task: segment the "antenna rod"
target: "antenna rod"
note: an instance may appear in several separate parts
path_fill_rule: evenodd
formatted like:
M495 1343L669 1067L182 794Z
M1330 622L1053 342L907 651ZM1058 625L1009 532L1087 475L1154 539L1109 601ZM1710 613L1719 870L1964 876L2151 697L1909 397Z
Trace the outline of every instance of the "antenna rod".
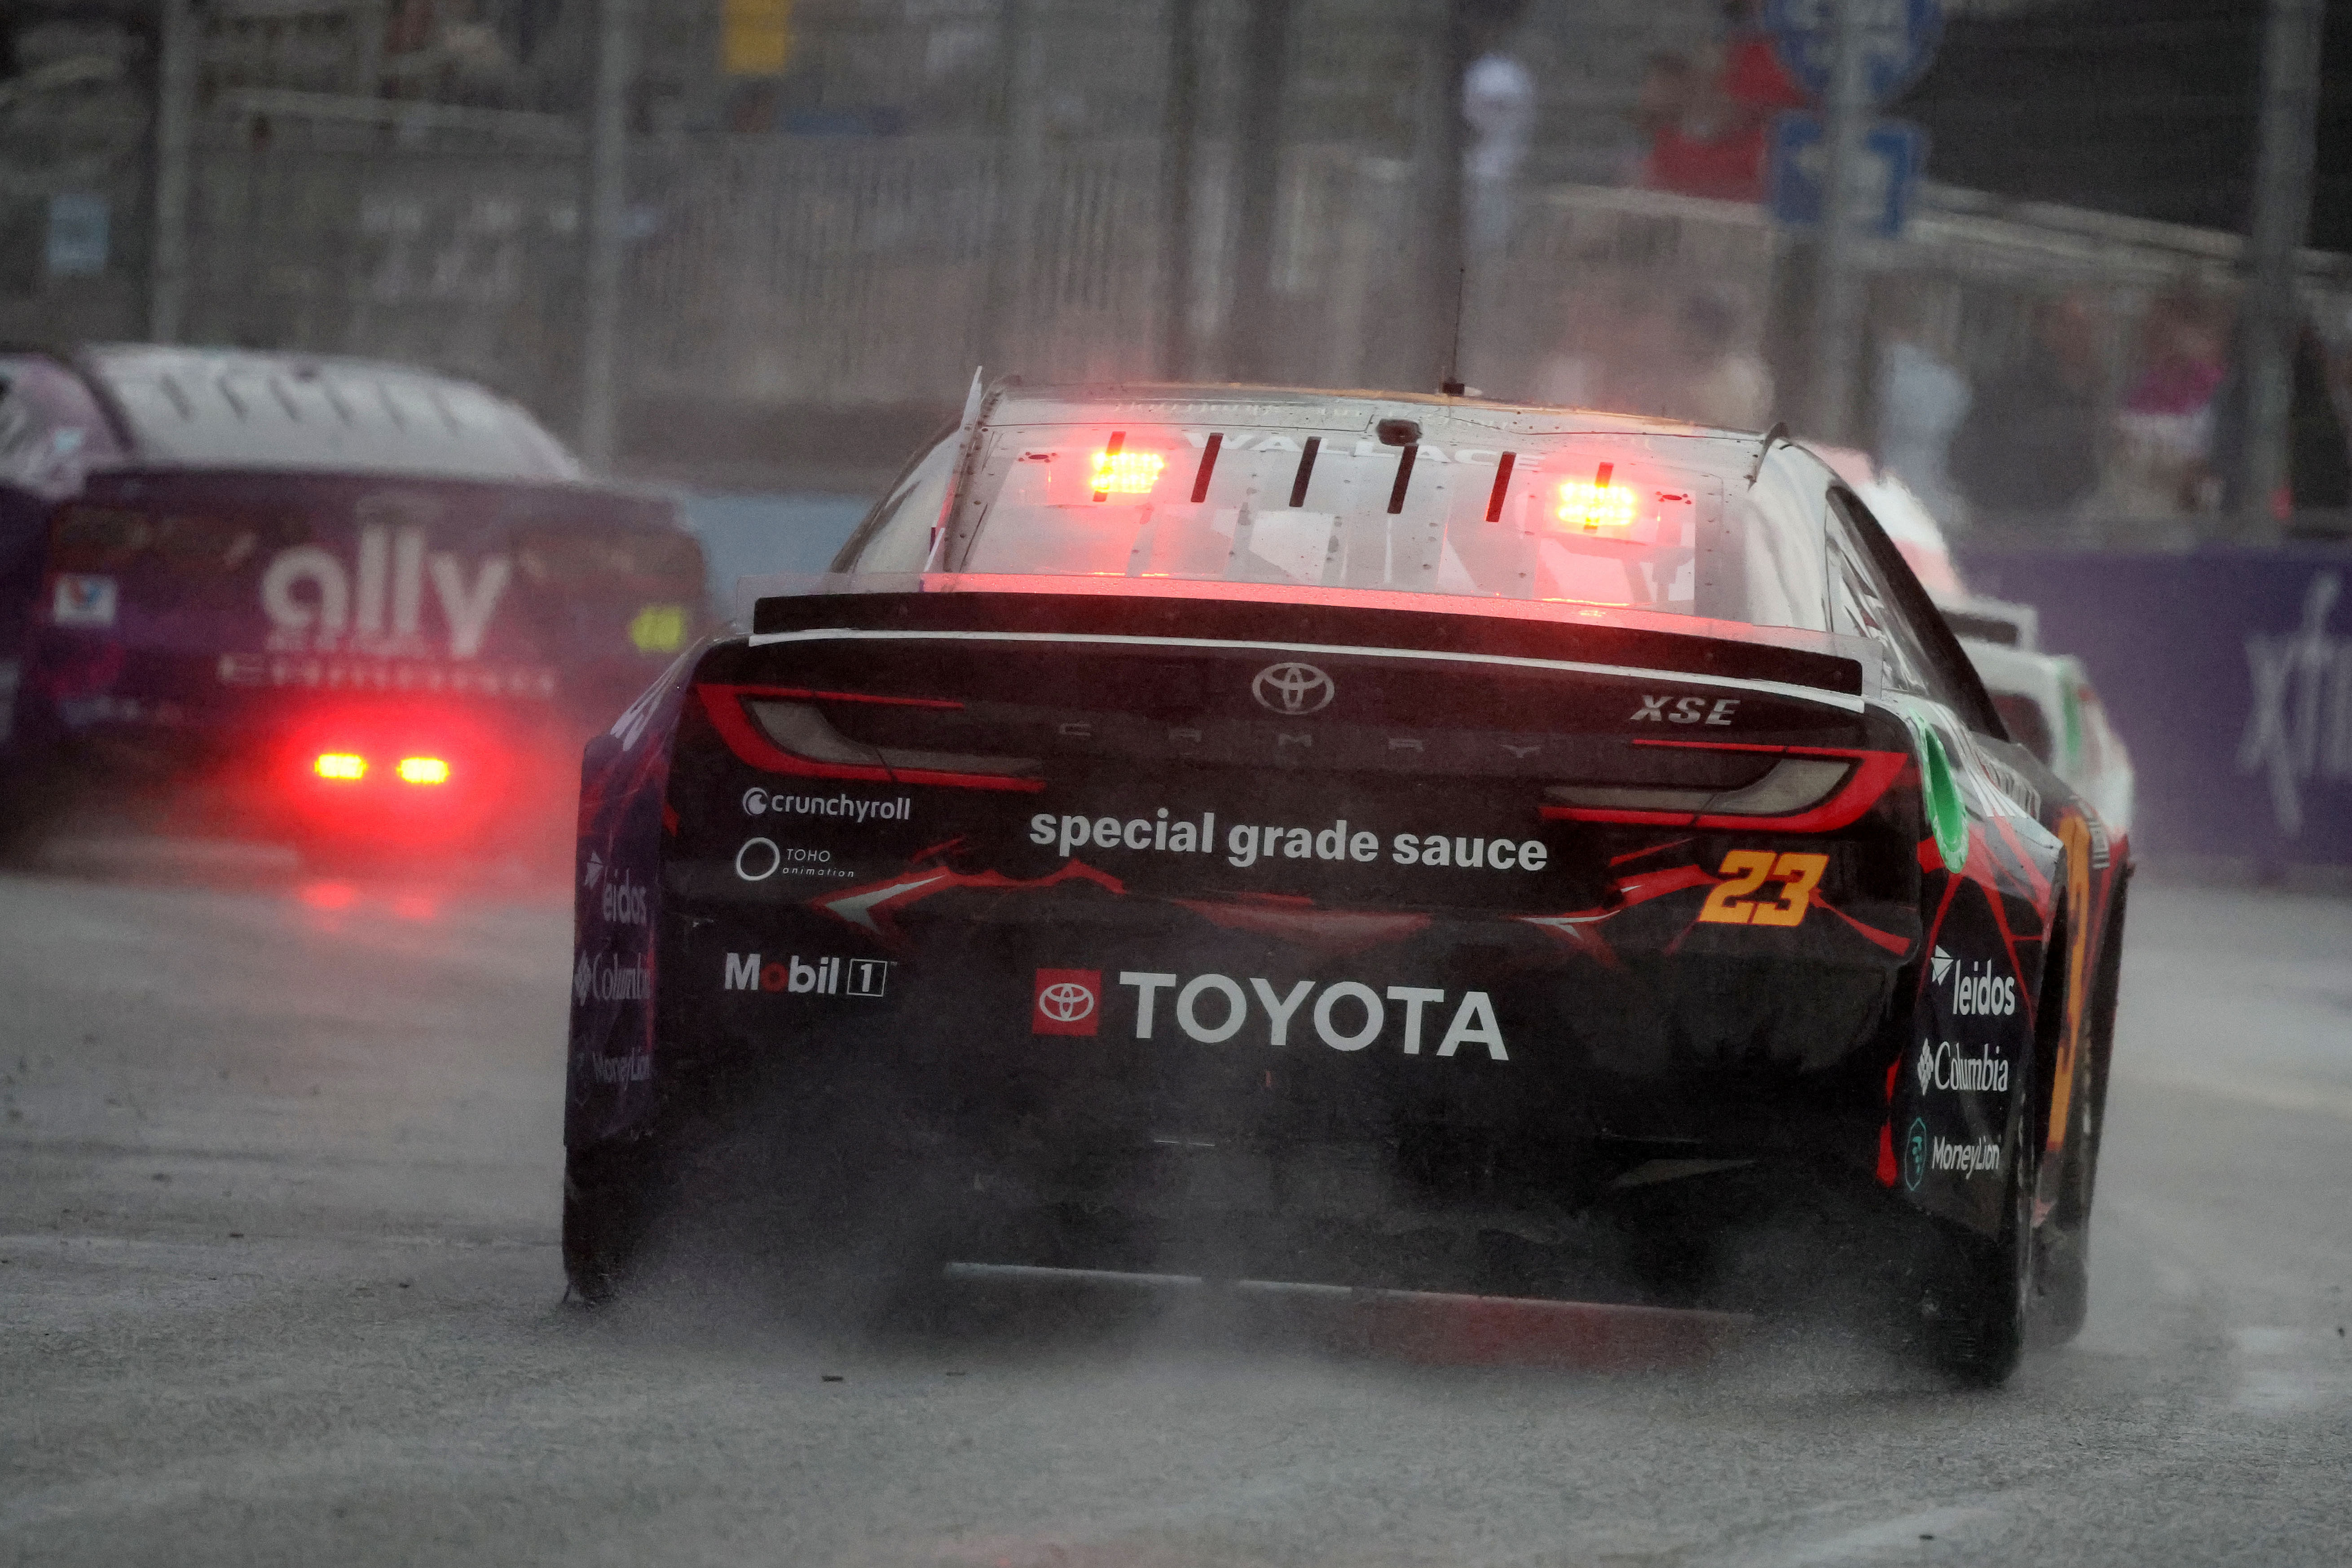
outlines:
M1465 299L1466 292L1466 263L1457 267L1457 285L1455 309L1445 375L1441 384L1441 391L1444 395L1459 396L1465 395L1466 388L1459 374L1459 363Z

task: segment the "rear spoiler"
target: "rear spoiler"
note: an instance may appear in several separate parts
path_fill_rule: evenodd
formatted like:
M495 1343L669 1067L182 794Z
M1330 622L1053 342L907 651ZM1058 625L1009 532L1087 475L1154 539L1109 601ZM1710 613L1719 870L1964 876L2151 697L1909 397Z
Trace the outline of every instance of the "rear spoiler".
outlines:
M937 578L912 591L759 594L787 584L748 579L751 646L862 638L959 641L1058 641L1107 644L1242 645L1290 653L1370 655L1547 668L1604 675L1676 675L1699 683L1774 687L1784 694L1858 712L1864 705L1866 663L1853 639L1700 620L1688 634L1570 619L1573 610L1465 599L1440 610L1399 604L1423 595L1343 590L1299 589L1225 584L1213 595L1198 593L1196 584L1140 585L1131 580L983 579L1021 587L937 589ZM1774 634L1820 645L1816 647L1786 647Z

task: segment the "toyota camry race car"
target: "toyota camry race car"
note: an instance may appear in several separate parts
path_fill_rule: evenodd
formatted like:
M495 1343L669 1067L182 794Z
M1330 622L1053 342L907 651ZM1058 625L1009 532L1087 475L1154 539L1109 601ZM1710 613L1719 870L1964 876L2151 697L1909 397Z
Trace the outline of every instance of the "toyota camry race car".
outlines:
M701 553L667 500L589 480L571 455L517 405L469 384L390 363L288 354L118 344L74 354L0 353L0 783L39 775L118 793L144 780L164 784L176 807L208 799L218 826L259 829L340 858L430 848L512 847L518 830L557 825L543 851L560 858L572 755L692 635L703 595Z
M585 755L569 1057L564 1251L574 1288L597 1300L688 1238L763 1247L867 1278L958 1262L1559 1294L1594 1288L1578 1256L1607 1216L1638 1300L1707 1301L1721 1236L1765 1191L1822 1194L1884 1245L1906 1322L1961 1375L2004 1376L2033 1321L2055 1339L2079 1324L2127 853L2098 815L2017 743L1901 556L1844 483L1786 438L1474 400L1233 388L997 389L911 466L820 578L766 584L743 626L692 647Z

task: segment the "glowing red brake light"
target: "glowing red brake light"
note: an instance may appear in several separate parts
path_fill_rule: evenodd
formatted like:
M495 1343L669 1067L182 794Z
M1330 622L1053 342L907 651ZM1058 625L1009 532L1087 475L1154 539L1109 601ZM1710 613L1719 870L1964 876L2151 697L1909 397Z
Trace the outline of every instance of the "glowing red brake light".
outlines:
M313 772L322 779L349 782L362 779L367 770L367 761L360 755L345 752L327 752L317 755L313 764Z
M436 785L446 783L450 775L449 766L445 760L432 757L414 756L402 759L396 769L398 776L408 784Z

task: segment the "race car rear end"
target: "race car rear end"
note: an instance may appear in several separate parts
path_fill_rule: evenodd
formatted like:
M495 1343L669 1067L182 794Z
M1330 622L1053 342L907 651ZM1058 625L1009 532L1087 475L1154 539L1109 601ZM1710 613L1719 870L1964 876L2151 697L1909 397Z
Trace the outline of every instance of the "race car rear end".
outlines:
M150 784L180 826L286 836L332 859L508 847L562 832L575 749L688 639L700 616L702 558L665 500L584 480L568 455L515 407L466 384L389 366L167 350L96 350L77 367L110 413L113 444L46 512L43 574L18 695L16 745L62 759L82 789L114 796Z
M932 568L858 573L760 598L750 628L683 659L587 757L573 995L566 1243L576 1285L597 1295L640 1259L653 1225L714 1215L685 1173L751 1184L807 1253L869 1248L908 1265L970 1261L1561 1294L1631 1260L1637 1295L1685 1291L1671 1243L1597 1257L1595 1217L1631 1195L1737 1170L1785 1176L1888 1220L1921 1214L1986 1246L2025 1247L2034 1173L2035 998L2049 991L2052 854L2037 794L1932 704L1887 688L1894 666L1867 637L1766 619L1846 563L1799 519L1777 543L1743 510L1801 493L1811 459L1616 428L1454 442L1427 508L1446 522L1442 551L1414 531L1405 447L1424 425L1331 400L1369 436L1334 488L1377 477L1373 529L1312 513L1314 437L1236 474L1234 516L1217 516L1212 441L1122 420L1056 440L1036 420L966 444L968 502L904 486L843 563ZM1118 493L1118 454L1142 448L1225 547L1180 532L1181 512L1112 520L1087 510ZM1009 472L1080 458L1071 499L1015 510ZM1525 570L1640 600L1473 592ZM1420 550L1451 591L1399 590ZM1134 570L1193 551L1223 572ZM1094 570L1047 572L1049 550Z

